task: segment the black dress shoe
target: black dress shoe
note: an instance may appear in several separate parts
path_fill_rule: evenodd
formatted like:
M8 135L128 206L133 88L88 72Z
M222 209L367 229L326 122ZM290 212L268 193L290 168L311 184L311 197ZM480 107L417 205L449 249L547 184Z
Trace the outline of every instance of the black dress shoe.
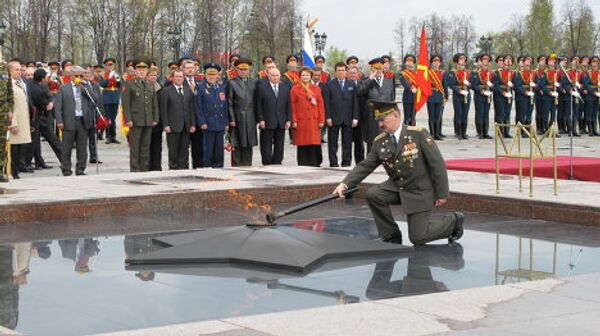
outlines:
M115 139L113 139L112 138L111 143L117 144L120 144L121 142Z
M75 173L77 174L75 175L79 176L88 175L83 171L80 171Z
M62 171L63 176L70 176L72 175L72 171L68 170L70 171Z
M24 168L19 168L19 172L26 173L33 173L34 171L35 170L31 167L22 167Z
M109 138L107 138L105 144L111 144L112 142L113 141Z
M20 179L20 176L17 174L12 174L13 179Z
M458 240L463 236L464 230L463 226L464 220L464 213L460 212L455 212L453 213L456 219L455 223L455 227L452 233L449 237L448 240L450 244Z
M382 237L381 237L378 239L377 240L388 243L401 244L402 244L402 235L401 231L398 231L394 233L393 234Z
M91 165L92 164L97 164L95 163L99 164L102 164L103 162L99 160L95 159L93 159L89 161Z
M48 165L44 163L45 164L37 165L36 164L36 169L50 169L53 167L49 165Z

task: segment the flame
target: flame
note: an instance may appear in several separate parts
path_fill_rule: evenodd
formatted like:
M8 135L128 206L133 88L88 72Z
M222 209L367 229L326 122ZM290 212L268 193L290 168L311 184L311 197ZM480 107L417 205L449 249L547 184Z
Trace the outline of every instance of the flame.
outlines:
M252 196L248 194L243 194L234 189L229 189L228 191L231 196L240 203L241 206L247 211L254 209L266 213L264 214L271 212L272 208L269 204L259 204L255 201L254 201Z

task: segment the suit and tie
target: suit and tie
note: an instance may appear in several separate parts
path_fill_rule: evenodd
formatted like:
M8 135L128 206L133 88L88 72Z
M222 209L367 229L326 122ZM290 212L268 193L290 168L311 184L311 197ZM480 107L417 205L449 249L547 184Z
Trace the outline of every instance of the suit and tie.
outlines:
M189 169L189 154L190 128L196 126L196 119L194 110L195 106L194 94L187 85L177 86L174 84L163 89L160 93L160 117L163 129L171 129L167 134L167 144L169 152L169 169Z
M289 88L286 84L280 83L275 84L269 81L257 85L256 92L256 110L258 123L264 122L265 126L260 132L260 146L262 161L263 165L276 164L281 164L283 159L285 131L287 125L291 119L291 111L289 93Z
M331 122L331 126L328 125L328 146L330 167L338 167L338 160L337 155L339 134L341 129L342 137L342 166L350 166L352 158L352 147L353 123L358 123L359 116L358 89L355 83L349 80L340 80L336 78L327 82L325 85L327 88L325 96L326 117L327 123Z
M204 136L202 131L200 131L200 126L196 118L196 128L198 131L190 134L191 153L192 159L192 169L204 167ZM186 86L191 90L193 95L196 96L198 86L199 82L192 77L186 77L184 82L184 86Z
M359 88L359 94L363 97L362 124L362 130L363 140L367 143L369 152L374 138L381 132L377 122L374 118L372 109L366 105L368 100L373 99L389 101L396 101L396 89L393 80L388 78L383 77L379 79L376 78L372 79L368 78L361 80Z
M76 171L77 176L83 174L86 167L88 138L88 130L94 128L95 108L94 102L99 102L99 96L90 84L84 85L76 85L72 82L61 86L54 99L54 108L57 124L62 124L63 128L61 168L63 175L67 176L72 174L71 152L75 141L77 158Z

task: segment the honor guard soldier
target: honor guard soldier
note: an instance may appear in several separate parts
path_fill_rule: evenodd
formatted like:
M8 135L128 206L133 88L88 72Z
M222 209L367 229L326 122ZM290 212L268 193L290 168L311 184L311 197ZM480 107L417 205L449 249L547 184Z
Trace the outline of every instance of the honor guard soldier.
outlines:
M543 101L541 120L541 132L544 133L551 127L556 120L556 110L559 103L559 95L558 90L560 86L559 78L560 72L556 67L556 62L558 61L558 57L556 54L552 54L547 57L547 68L542 77L540 77L537 84L539 89L543 92Z
M62 76L60 77L60 81L61 85L67 84L71 82L72 80L71 73L70 75L71 69L74 63L72 59L64 59L61 63L62 72Z
M3 60L0 52L0 182L8 182L8 177L9 169L7 165L7 134L13 117L12 112L14 104L14 100L12 88L12 82L9 75L8 66Z
M106 135L106 144L116 143L117 144L121 143L116 138L116 118L120 101L121 77L114 68L116 61L113 57L109 57L103 60L103 64L105 65L105 70L103 74L102 79L99 84L102 89L102 102L104 106L104 113L111 121L110 127L108 129Z
M290 90L295 84L300 83L300 79L298 69L298 62L299 58L295 55L290 55L286 57L287 71L281 78L282 83L286 84Z
M587 128L587 124L585 112L585 98L585 94L582 94L582 101L579 105L580 110L579 129L582 134L588 132ZM582 80L587 74L590 70L590 56L586 55L580 55L580 71Z
M414 126L416 124L414 107L415 97L418 85L417 83L415 67L416 57L410 54L404 56L403 62L405 67L400 73L399 76L400 82L403 88L403 99L402 97L403 108L405 115L404 122L405 124ZM384 73L384 77L389 79L394 80L393 73L391 77L385 75L385 68L383 68Z
M583 89L585 105L585 113L587 129L589 136L599 136L597 125L599 109L600 91L599 87L600 83L600 74L599 65L600 61L598 56L592 56L590 60L590 68L582 80L584 89Z
M442 113L444 105L448 98L448 92L446 83L445 72L440 68L443 61L442 55L435 54L430 57L430 68L428 71L428 76L432 90L432 95L428 98L427 105L429 121L430 134L433 136L435 140L442 140L443 138L441 133L442 117Z
M166 87L172 84L172 79L173 71L179 69L179 63L174 61L170 61L167 66L169 73L165 80L163 84L163 87Z
M495 112L494 118L496 123L501 124L510 124L510 116L512 108L513 94L514 87L513 78L514 75L511 67L514 62L514 57L511 55L504 55L502 62L496 62L502 65L502 68L498 68L495 73L493 79L494 102ZM509 127L502 127L501 132L504 138L512 138L509 131Z
M196 96L196 120L204 134L204 167L221 168L224 166L224 135L228 128L230 122L229 117L228 104L226 96L226 87L218 82L221 67L214 63L208 63L203 66L205 73L205 80L198 85Z
M449 87L453 90L454 121L455 133L459 140L468 139L467 132L467 126L468 114L471 98L470 90L471 86L471 74L466 68L467 58L465 54L461 53L454 54L453 60L457 68L450 72L448 78Z
M517 60L519 64L519 70L515 72L514 80L515 104L516 116L515 121L524 125L530 125L532 121L532 116L535 100L535 91L536 87L535 80L535 74L531 67L532 57L528 55L520 55ZM523 133L523 136L527 138L527 134Z
M393 71L391 69L391 60L392 62L391 56L387 55L384 55L380 57L384 60L383 69L384 77L391 79L395 82L395 75ZM416 63L416 62L417 61L413 62Z
M49 73L47 77L49 93L54 96L58 91L61 85L59 73L60 69L60 63L56 61L52 61L48 63L49 69Z
M381 241L402 244L402 235L393 217L390 205L401 205L407 217L410 242L416 245L422 245L437 239L448 239L450 244L459 239L463 234L464 215L459 212L450 213L435 217L431 216L432 208L444 205L449 194L447 171L443 158L433 139L427 132L417 127L402 125L400 112L395 102L370 100L369 104L379 125L383 132L375 138L372 149L364 161L360 162L343 180L333 192L343 197L343 192L350 187L356 186L382 164L389 179L378 185L369 188L366 195L367 203L373 215Z
M259 79L263 79L267 78L268 71L269 67L276 67L275 64L275 60L274 56L270 55L264 55L261 60L263 67L262 71L261 69L258 75Z
M358 57L354 56L351 56L347 58L346 63L349 66L347 67L356 66L359 70L359 79L364 79L364 75L362 72L362 70L359 64L359 60Z
M194 73L195 73L194 77L197 82L200 82L205 79L205 78L204 74L200 71L201 67L200 66L200 62L197 58L193 58L192 60L194 67Z
M126 81L132 80L137 77L136 76L135 66L137 62L136 60L131 59L126 61L125 65L126 69L125 73L123 76L123 80Z
M572 56L570 60L571 64L571 68L567 71L566 76L561 68L560 84L561 82L562 118L562 128L566 134L571 134L574 136L581 136L577 130L579 123L581 109L580 106L583 102L580 92L582 87L581 80L581 73L579 69L580 56Z
M539 86L539 81L545 76L547 56L545 55L539 55L537 58L537 67L535 71L534 83L538 86L535 90L535 115L536 127L538 135L542 133L542 127L543 103L543 98L544 94L542 89Z
M226 80L228 81L233 79L237 77L237 70L235 66L235 62L241 58L241 55L237 54L231 54L229 58L229 68L226 72Z
M565 117L567 106L570 102L571 98L563 86L563 80L566 80L565 73L564 75L563 68L566 71L568 59L562 55L558 55L558 64L556 69L558 73L558 81L560 85L558 89L559 97L556 113L556 118L559 134L565 134L567 130L566 127L566 121Z
M158 124L159 118L159 109L157 95L152 85L145 79L148 71L148 65L144 62L139 61L135 66L136 77L122 84L122 105L126 124L130 129L130 171L135 172L145 172L149 170L150 158L150 145L152 132L152 128Z
M494 85L493 82L494 73L488 68L492 57L487 53L482 53L478 55L479 69L473 72L471 81L473 85L475 109L475 123L479 139L489 139L493 138L489 134L489 115L492 99L493 90Z
M95 84L99 85L99 84L102 79L104 71L104 66L101 64L97 64L93 66L93 78L92 82Z
M325 64L326 60L324 56L319 55L314 58L315 66L321 69L320 79L320 83L326 84L330 79L330 74L326 71L325 70Z

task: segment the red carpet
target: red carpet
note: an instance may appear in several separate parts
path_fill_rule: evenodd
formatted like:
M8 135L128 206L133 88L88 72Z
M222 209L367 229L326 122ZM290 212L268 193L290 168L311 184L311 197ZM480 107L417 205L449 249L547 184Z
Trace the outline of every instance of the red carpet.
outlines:
M576 180L587 181L600 182L600 158L582 157L573 157L573 175ZM478 172L495 173L495 158L479 158L477 159L447 160L446 163L449 170L469 171ZM553 178L553 163L552 159L541 159L534 162L534 176L540 177ZM518 160L510 158L500 158L500 172L503 174L518 175ZM558 179L568 179L569 171L569 163L570 161L568 156L560 156L557 158L558 168ZM529 176L529 160L522 160L523 176Z

